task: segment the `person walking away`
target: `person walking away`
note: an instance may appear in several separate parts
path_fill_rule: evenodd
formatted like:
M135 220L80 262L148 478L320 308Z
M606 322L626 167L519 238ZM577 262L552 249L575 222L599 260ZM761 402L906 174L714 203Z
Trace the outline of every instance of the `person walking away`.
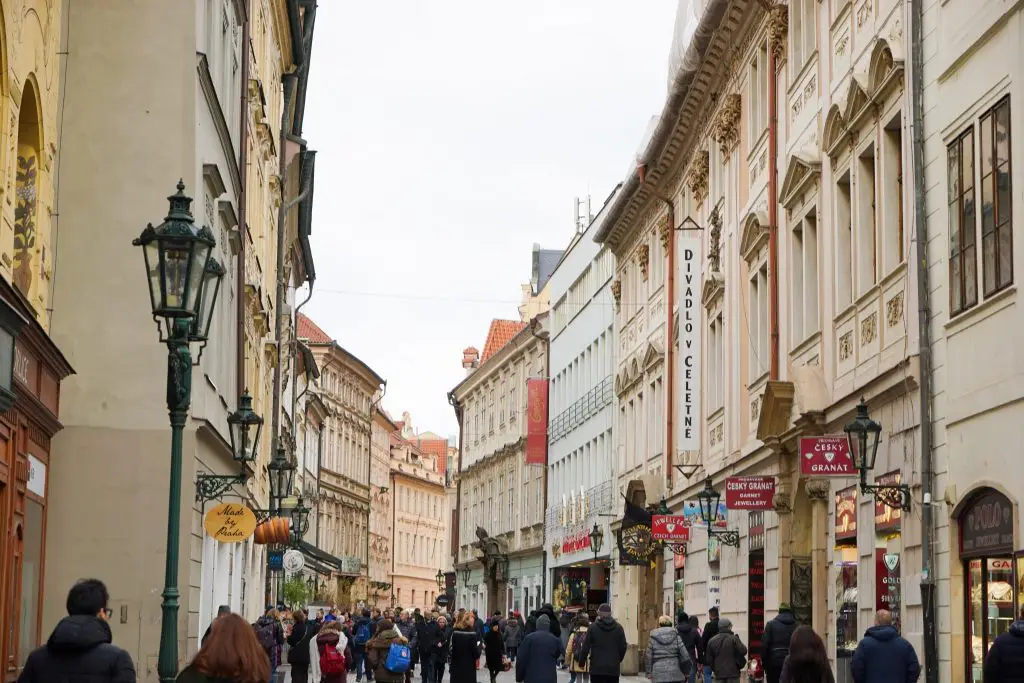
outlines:
M281 647L285 641L284 631L280 621L278 609L270 605L264 615L258 619L254 626L254 630L259 643L267 655L270 666L270 681L273 681L276 670L280 663Z
M790 651L790 640L797 627L797 623L793 611L788 603L779 604L779 612L777 616L766 624L762 640L762 663L766 672L767 683L780 683L780 679L783 665Z
M404 683L411 664L411 652L408 641L388 618L382 618L378 623L376 635L366 644L366 655L369 666L373 672L375 679L379 683Z
M545 615L549 617L549 629L552 634L559 638L561 637L561 628L553 607L550 603L545 603L538 612L538 616Z
M893 626L891 613L886 610L877 610L875 620L875 625L867 629L865 636L856 647L851 662L851 672L855 683L915 683L920 675L920 664L912 645L898 634L897 629Z
M551 618L546 614L542 613L537 617L537 630L526 636L521 645L515 671L516 675L516 681L520 683L557 683L557 663L562 650L560 638L551 632Z
M492 618L484 638L485 663L490 675L490 683L496 683L497 675L504 670L504 665L506 654L504 640L501 634L500 625L500 617L497 616Z
M478 635L478 640L483 643L484 631L484 622L479 616L477 609L473 609L472 612L474 619L474 627Z
M218 611L214 621L220 617L232 613L229 605L222 605L218 607ZM204 645L209 635L212 627L213 621L211 621L204 633L200 642L200 646Z
M669 615L659 616L658 627L650 632L650 638L646 654L646 671L649 679L654 683L684 683L693 667L693 663L687 652L686 646L679 634L673 626L673 618Z
M513 614L506 621L503 628L503 634L506 651L512 663L515 663L517 656L517 652L523 636L523 628L522 623L519 619L517 614Z
M589 666L587 658L584 654L588 630L590 626L589 618L585 612L581 612L576 619L568 640L564 657L570 673L570 683L585 683L589 683Z
M236 683L264 683L270 679L269 662L251 626L241 616L229 613L219 617L212 623L206 639L198 653L176 678L177 683L220 683L227 680Z
M781 683L835 683L834 676L829 662L825 645L821 637L809 626L798 626L793 632L789 645L789 653L784 661L780 676Z
M291 683L308 683L311 650L310 643L314 638L319 630L318 623L308 619L304 611L300 610L295 610L292 615L294 623L292 630L286 640L289 646L287 660L291 667Z
M563 656L568 646L568 640L573 630L572 625L574 619L573 615L563 608L558 619L560 644L559 667L563 669L568 668L568 660Z
M538 615L538 610L534 610L530 612L525 621L524 637L530 634L536 630L537 619Z
M408 642L412 658L409 669L406 673L405 678L405 683L411 683L415 666L419 659L419 652L417 640L417 629L410 613L407 609L400 612L399 622L395 625L397 629Z
M691 661L691 668L686 680L690 683L695 683L696 675L700 660L699 655L700 634L697 625L698 622L697 617L691 617L684 611L679 612L679 622L676 629L685 646Z
M709 640L705 654L706 663L705 676L707 668L711 669L716 683L738 683L742 671L746 665L747 648L741 641L738 635L733 633L731 620L721 619L717 623L718 633Z
M450 666L449 664L450 683L476 683L476 661L480 655L480 646L475 625L475 614L471 612L465 612L458 618L450 638L449 651Z
M366 662L365 649L367 643L372 639L375 629L370 610L364 609L361 616L354 622L352 645L354 657L354 668L356 675L356 683L360 682L365 674L368 682L373 680L372 671Z
M589 662L590 683L617 683L619 679L621 663L627 651L627 643L623 627L612 617L610 605L604 603L599 606L595 623L589 627L581 659Z
M444 676L445 667L449 657L450 643L452 632L452 628L448 623L446 616L437 616L437 625L439 642L437 647L431 660L431 665L434 677L433 683L441 683Z
M67 615L57 624L45 645L30 653L17 683L136 683L137 679L133 663L128 653L112 644L112 633L108 622L113 612L108 608L109 594L104 583L94 578L77 582L69 591L66 601Z
M711 667L707 665L707 647L710 641L719 632L719 611L717 607L711 607L708 612L708 620L703 629L701 637L701 648L702 657L701 662L704 666L704 677L705 683L712 683L712 674Z
M419 650L419 659L421 667L421 675L423 683L434 683L433 673L434 667L434 654L438 644L439 631L437 622L432 618L421 617L421 621L416 625L416 644Z
M999 635L990 647L984 661L983 670L985 683L1019 683L1024 682L1024 609L1022 609L1018 619L1011 623L1007 631Z
M342 631L340 621L336 620L329 622L325 622L314 639L310 641L310 663L309 674L311 683L345 683L348 671L353 661L348 639Z

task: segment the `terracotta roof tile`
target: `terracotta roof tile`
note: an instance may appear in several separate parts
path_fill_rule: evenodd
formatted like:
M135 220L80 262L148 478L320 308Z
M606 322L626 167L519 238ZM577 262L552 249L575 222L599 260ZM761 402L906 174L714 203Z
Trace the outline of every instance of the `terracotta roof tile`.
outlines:
M487 337L480 363L485 362L507 344L520 332L527 327L527 323L511 320L493 319Z
M308 317L300 312L297 317L297 334L298 338L307 340L311 343L318 344L329 344L334 340Z

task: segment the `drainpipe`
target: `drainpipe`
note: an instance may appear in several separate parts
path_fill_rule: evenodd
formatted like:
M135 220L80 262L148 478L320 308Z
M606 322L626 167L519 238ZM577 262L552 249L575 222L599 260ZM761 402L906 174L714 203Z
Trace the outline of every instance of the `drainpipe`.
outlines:
M932 487L934 483L931 399L933 383L930 328L931 316L929 289L927 244L929 240L926 216L924 146L923 61L923 0L910 0L911 52L911 68L912 130L915 227L917 234L916 240L920 378L919 389L923 497L921 530L922 540L922 581L925 675L926 683L939 683L939 658L937 646L935 593L936 587L933 572L933 526Z
M372 426L376 409L380 406L387 391L387 383L386 379L381 386L381 393L377 400L371 403L369 415L369 430L370 452L367 461L367 472L368 504L366 522L366 541L365 545L366 551L367 579L367 596L369 596L369 585L371 569L370 542L370 524L372 512L371 478L372 474L372 463L373 459L372 450Z
M453 569L456 574L456 597L458 594L457 590L459 571L458 565L459 555L458 550L461 546L461 498L462 486L461 475L463 460L463 444L464 438L463 415L462 407L455 395L454 391L449 391L447 395L448 401L455 413L459 427L458 448L458 464L456 472L456 496L455 519L452 530L454 551L453 556Z
M782 49L781 45L771 44L768 53L768 108L769 112L768 129L768 182L769 260L770 356L769 380L774 381L779 380L779 284L778 269L779 265L778 250L778 120L777 112L778 64L778 52ZM785 15L781 18L770 16L774 14L785 14L789 6L781 4L772 5L769 17L769 25L773 20L785 22Z
M312 298L314 281L310 279L309 283L310 287L307 297L299 304L295 308L292 328L296 332L290 344L292 359L297 358L299 351L299 342L297 334L297 317L300 311ZM297 362L291 364L292 372L292 398L291 413L294 425L297 421L296 410L299 399L309 390L311 384L307 381L305 389L298 395L295 390L297 379Z
M245 373L246 341L245 337L246 303L245 291L246 281L245 275L246 243L248 234L247 223L247 180L248 146L247 142L249 109L248 90L248 83L250 76L250 9L248 0L243 0L241 76L239 140L240 144L239 155L240 191L238 199L239 249L237 260L237 282L238 294L236 298L237 337L236 360L236 392L240 397L247 388Z

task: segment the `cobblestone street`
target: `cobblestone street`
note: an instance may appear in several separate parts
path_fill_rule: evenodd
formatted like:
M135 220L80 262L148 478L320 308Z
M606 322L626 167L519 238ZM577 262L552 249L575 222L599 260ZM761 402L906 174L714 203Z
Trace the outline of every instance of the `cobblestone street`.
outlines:
M497 679L498 683L515 683L515 678L514 671L500 673ZM621 683L638 683L648 680L644 677L628 676L623 676L619 679ZM477 683L489 683L489 676L485 669L477 672ZM567 683L569 676L568 672L559 670L559 683ZM277 683L291 683L290 671L285 669L283 681ZM420 672L417 670L412 683L422 683L422 678L420 678ZM349 675L347 679L347 683L355 683L355 676ZM450 678L446 672L445 676L442 683L450 683Z

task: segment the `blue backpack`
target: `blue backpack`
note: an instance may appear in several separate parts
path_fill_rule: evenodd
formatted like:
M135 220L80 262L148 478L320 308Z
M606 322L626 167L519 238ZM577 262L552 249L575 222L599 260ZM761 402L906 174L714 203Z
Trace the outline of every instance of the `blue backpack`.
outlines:
M358 626L356 630L354 642L355 646L365 646L372 637L370 625L368 621L363 621Z
M400 643L392 643L389 648L387 656L384 665L389 672L396 673L405 673L409 671L411 660L411 654L408 646Z

